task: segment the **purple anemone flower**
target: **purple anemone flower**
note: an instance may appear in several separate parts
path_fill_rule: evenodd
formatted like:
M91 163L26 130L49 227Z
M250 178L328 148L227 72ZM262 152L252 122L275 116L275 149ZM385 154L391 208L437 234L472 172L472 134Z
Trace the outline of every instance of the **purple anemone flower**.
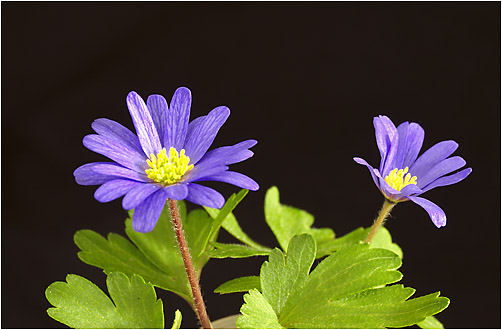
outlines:
M425 209L433 222L438 228L446 225L446 216L443 210L435 204L428 200L418 196L425 192L437 187L450 185L459 182L464 179L471 173L472 169L468 168L453 174L451 173L463 167L466 163L464 159L458 156L448 157L457 149L458 145L455 141L450 140L437 143L418 157L424 138L424 129L416 123L403 122L397 128L387 116L379 116L374 118L375 135L381 158L379 170L374 168L361 158L355 157L354 161L359 164L367 166L375 184L387 200L396 203L410 200Z
M227 146L208 151L218 131L228 118L231 110L224 106L215 107L208 115L199 117L189 123L191 100L191 93L189 89L182 87L175 91L169 107L165 99L160 95L149 95L146 104L136 92L130 92L126 100L137 135L117 122L103 118L95 120L91 125L96 134L86 135L83 140L84 147L109 158L114 162L98 162L82 165L74 171L76 182L82 185L101 185L93 195L99 202L108 202L123 196L122 205L125 210L135 209L133 217L133 229L139 232L149 232L153 229L168 198L175 200L187 200L193 203L215 208L221 208L225 201L223 196L214 189L195 183L201 181L220 181L251 190L256 190L260 187L254 180L240 173L228 171L228 165L243 161L253 156L253 152L249 150L257 141L247 140L231 146Z

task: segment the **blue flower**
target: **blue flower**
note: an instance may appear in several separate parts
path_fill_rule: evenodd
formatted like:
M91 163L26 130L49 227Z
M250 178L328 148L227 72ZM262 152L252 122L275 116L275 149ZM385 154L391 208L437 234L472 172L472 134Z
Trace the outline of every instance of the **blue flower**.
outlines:
M375 184L387 200L396 203L410 200L425 209L433 222L438 228L446 225L446 216L443 210L435 204L428 200L418 196L434 188L453 184L465 179L473 170L469 168L450 174L463 167L466 163L464 159L458 156L448 157L457 149L458 144L451 140L439 142L417 158L424 140L424 129L416 123L403 122L396 128L392 121L386 116L379 116L374 118L374 124L377 143L381 157L381 161L379 169L374 168L361 158L355 157L354 161L368 168Z
M208 151L220 128L229 117L230 111L225 105L213 109L208 115L197 118L189 123L191 100L191 93L189 89L182 87L175 91L169 107L165 99L160 95L150 95L146 104L136 92L130 92L127 97L127 103L137 135L117 122L103 118L94 121L91 126L97 134L86 135L83 140L84 147L109 158L114 162L96 162L83 165L74 171L76 182L82 185L101 185L96 191L94 197L101 202L108 202L123 196L122 205L125 210L135 209L133 217L133 229L139 232L148 232L153 229L168 198L175 200L187 200L196 204L220 209L225 201L223 196L214 189L195 183L201 181L222 181L245 189L256 190L260 187L254 180L240 173L228 171L228 165L240 162L253 156L253 152L249 150L257 141L247 140L231 146L227 146Z

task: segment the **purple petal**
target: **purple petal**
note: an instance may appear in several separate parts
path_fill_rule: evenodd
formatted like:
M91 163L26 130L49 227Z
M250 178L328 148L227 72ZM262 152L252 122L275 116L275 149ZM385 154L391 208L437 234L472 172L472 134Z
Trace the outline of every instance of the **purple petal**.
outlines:
M366 166L370 172L371 175L376 186L379 187L380 187L379 183L378 183L376 174L375 173L376 169L375 169L370 165L363 159L358 157L354 157L353 160L357 163Z
M211 175L218 174L227 170L228 170L228 166L222 165L218 165L220 166L207 167L203 167L195 166L193 170L190 171L183 180L183 182L190 182L199 181L201 177L205 177Z
M144 185L142 183L135 181L120 179L116 179L107 182L102 185L96 190L94 195L95 199L102 203L109 202L118 198L124 195L130 191L134 187L138 185Z
M409 171L413 175L419 178L423 177L432 167L448 157L457 149L458 145L455 141L450 140L446 141L443 141L436 144L422 154L410 168Z
M127 97L126 101L141 145L143 150L147 156L158 153L162 149L158 133L148 109L142 98L135 92L130 92Z
M128 147L129 148L137 151L140 155L144 156L144 154L140 144L137 136L127 128L120 124L112 120L101 118L94 121L91 126L95 132L101 135L117 142Z
M419 153L423 143L425 131L422 127L416 123L411 123L408 128L407 135L406 154L404 158L403 163L401 168L408 167L415 161Z
M381 158L384 159L386 155L391 142L396 134L397 134L397 130L395 126L391 120L386 116L381 115L374 118L373 124L374 123L377 145L380 151Z
M218 192L214 189L197 184L191 182L188 186L188 194L186 200L196 204L213 208L220 208L224 206L225 200L223 196Z
M394 163L394 168L398 168L401 169L407 152L408 136L408 130L410 125L408 122L404 122L399 125L397 129L399 138L398 139L398 143L397 150Z
M94 163L93 170L95 172L106 175L113 176L117 178L124 178L133 180L141 182L148 182L150 181L146 175L147 174L142 174L127 168L123 167L118 164L114 163Z
M380 172L383 177L388 176L389 172L396 168L395 163L395 159L397 154L399 143L399 135L395 134L389 147L389 149L384 160L383 158L380 167Z
M157 184L151 183L141 184L136 186L131 189L127 193L122 201L122 205L125 210L129 210L134 208L143 202L145 199L158 190L162 188L162 186Z
M195 120L189 124L185 145L186 154L190 159L190 163L194 164L198 162L210 147L220 128L225 122L230 114L230 111L227 107L221 106L212 110L207 116L203 117L199 120Z
M84 146L90 150L105 156L130 169L142 173L147 166L145 155L137 150L121 143L117 140L102 135L92 134L84 137L83 142Z
M249 140L230 146L226 146L217 148L206 153L196 165L199 166L209 166L224 165L228 165L240 162L252 157L254 153L248 149L255 145L258 142L255 140Z
M158 191L151 195L135 208L133 215L132 226L135 231L144 233L149 232L153 230L161 214L167 199L167 195L163 189L158 190Z
M464 159L458 156L453 156L455 157L448 158L440 162L433 167L422 177L417 180L419 186L424 187L439 178L443 176L459 169L463 167L466 163Z
M169 198L175 200L181 200L185 199L188 194L188 185L186 184L180 183L182 184L177 184L165 187L164 190Z
M149 96L147 100L147 107L149 111L161 142L166 131L167 120L168 108L167 102L163 96L155 94Z
M423 193L423 191L417 185L413 184L410 184L406 186L400 191L400 194L403 196L415 195Z
M459 182L466 178L472 171L472 168L468 168L461 171L451 175L442 177L434 181L430 184L422 189L425 192L437 187L451 185Z
M446 216L443 210L438 206L432 202L424 198L412 196L407 197L412 201L420 206L426 210L430 217L432 221L438 228L442 227L446 225Z
M191 103L191 93L189 89L184 87L180 87L175 92L171 100L170 109L167 114L167 126L163 138L164 147L168 150L173 147L178 151L180 151L185 143L185 139L187 135Z
M76 182L81 185L100 185L110 180L118 178L120 176L99 173L94 171L94 167L97 165L109 164L113 164L115 163L100 162L91 163L85 164L79 167L73 172Z
M228 183L234 185L238 187L255 191L259 189L259 185L252 179L247 176L240 173L230 171L226 171L219 174L212 175L201 178L199 181L218 181Z

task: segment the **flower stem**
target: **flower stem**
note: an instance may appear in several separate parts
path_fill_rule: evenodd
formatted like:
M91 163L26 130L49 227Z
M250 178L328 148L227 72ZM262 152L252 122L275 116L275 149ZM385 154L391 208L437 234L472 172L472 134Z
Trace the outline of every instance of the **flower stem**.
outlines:
M169 199L169 203L171 215L178 244L185 266L192 292L195 304L195 310L203 328L206 329L212 329L211 325L202 296L200 288L188 247L183 230L178 208L175 200Z
M366 243L370 243L376 234L381 225L384 223L387 217L392 209L396 204L389 201L386 198L379 213L377 218L375 220L370 232L364 242Z

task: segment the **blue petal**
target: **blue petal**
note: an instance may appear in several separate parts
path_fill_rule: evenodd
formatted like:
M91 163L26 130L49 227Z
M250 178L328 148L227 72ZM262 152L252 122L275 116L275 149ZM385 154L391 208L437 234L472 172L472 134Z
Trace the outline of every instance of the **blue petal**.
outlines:
M161 214L167 199L167 195L163 189L158 190L158 191L151 195L135 208L133 215L132 226L135 231L145 233L149 232L153 230Z
M191 182L188 186L188 194L186 200L196 204L213 208L220 208L224 206L225 200L223 196L218 192L214 189L197 184Z
M363 159L358 157L354 157L353 160L357 163L366 166L370 172L371 175L376 186L380 188L380 186L377 180L377 177L375 173L376 169L375 169L370 165Z
M446 159L440 162L431 168L423 177L417 178L418 185L421 187L425 187L426 186L437 179L443 176L459 169L463 167L466 163L464 159L458 156L454 156Z
M203 177L205 177L211 175L218 174L227 170L228 170L228 166L222 165L218 165L220 166L206 167L201 167L197 166L192 170L183 178L183 182L191 182L198 181Z
M397 150L394 163L394 168L400 168L398 169L404 168L403 165L404 159L406 155L407 151L408 137L408 130L410 125L408 122L404 122L399 125L397 129L399 138L398 139L398 143Z
M437 187L451 185L459 182L466 178L472 171L472 168L468 168L461 171L451 175L442 177L434 181L430 184L422 189L425 192Z
M191 101L191 94L190 90L184 87L180 87L175 92L171 100L170 109L167 114L167 126L163 138L164 147L168 150L172 147L179 151L181 150L184 144L187 133L190 113Z
M166 131L167 122L168 108L167 102L163 96L155 94L149 96L147 100L147 107L149 111L161 142Z
M134 208L140 204L149 196L163 187L159 185L151 183L144 183L146 184L141 184L134 187L128 191L122 201L122 205L125 210L129 210Z
M389 146L389 149L385 157L382 161L380 167L380 174L384 177L388 175L390 171L392 171L395 167L396 169L395 162L399 144L399 135L395 134Z
M417 176L417 178L421 178L435 165L448 157L457 149L458 145L455 141L449 140L447 141L443 141L436 144L422 154L410 168L409 171L412 175Z
M119 123L109 119L101 118L94 121L91 126L95 132L110 139L115 140L121 144L125 145L132 149L136 150L140 154L144 154L140 144L137 136L127 128Z
M409 167L416 159L419 153L423 143L425 133L422 127L416 123L411 123L408 128L407 135L406 154L404 158L403 163L401 168Z
M146 175L147 174L142 174L114 163L94 163L93 170L95 172L106 175L113 176L117 178L124 178L133 180L141 182L148 182L150 181Z
M230 171L226 171L219 174L212 175L201 178L199 181L218 181L228 183L234 185L238 187L255 191L259 189L259 185L252 179L247 176L240 173Z
M410 196L409 199L420 206L426 210L430 217L433 223L439 228L445 226L447 219L445 214L443 210L438 206L432 202L424 198L412 196Z
M206 116L198 118L189 124L185 145L186 154L190 159L190 163L194 164L198 162L210 147L220 128L225 122L230 114L230 111L227 107L221 106L214 109Z
M94 195L95 199L102 203L109 202L118 198L126 194L133 188L138 185L142 185L144 184L139 182L130 180L120 179L116 179L107 182L102 185L96 190Z
M412 184L405 186L398 194L393 195L394 201L395 201L399 202L408 200L410 195L411 196L416 196L422 194L423 192L417 185Z
M143 150L147 156L154 154L156 155L162 148L158 134L150 113L142 98L135 92L130 92L127 97L126 101L141 145Z
M164 190L169 198L175 200L181 200L185 199L188 194L188 189L187 184L175 184L177 185L172 185L164 188Z
M254 153L248 149L255 145L258 142L255 140L249 140L230 146L226 146L217 148L206 153L196 165L201 166L210 167L218 165L228 165L240 162L252 157Z
M377 145L379 149L382 160L385 158L391 143L397 133L397 129L391 120L386 116L381 115L374 118L373 124L374 123Z
M106 174L95 172L94 167L97 165L109 164L108 165L115 163L103 162L95 162L91 163L85 164L79 167L73 172L76 182L81 185L100 185L110 180L118 178L120 176L114 175Z
M145 155L134 148L120 143L119 141L102 135L92 134L84 137L83 142L84 146L90 150L105 156L130 169L142 173L145 169L147 165Z

